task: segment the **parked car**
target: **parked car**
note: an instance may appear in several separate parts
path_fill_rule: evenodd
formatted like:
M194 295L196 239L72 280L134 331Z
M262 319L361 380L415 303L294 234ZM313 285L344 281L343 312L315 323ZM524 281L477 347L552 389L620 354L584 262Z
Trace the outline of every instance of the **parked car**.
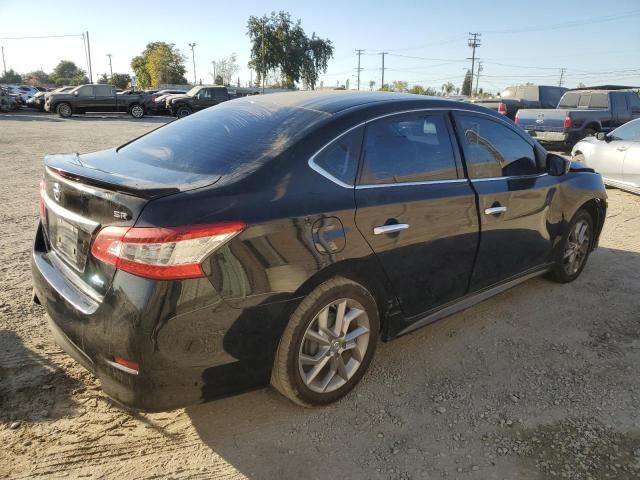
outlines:
M64 86L51 91L53 92L41 91L39 92L32 97L26 102L26 106L36 109L43 112L46 100L46 96L50 93L61 93L71 91L76 87L70 86Z
M16 110L18 107L14 96L10 95L8 90L4 87L0 87L0 112L7 113Z
M474 99L472 102L503 114L513 120L518 110L524 108L529 109L533 108L540 109L555 109L561 97L568 89L563 87L553 86L523 85L507 87L501 94L500 98L484 99Z
M607 132L635 118L640 118L640 97L632 90L601 90L575 89L564 94L555 110L524 109L518 111L515 121L532 136L541 142L550 143L560 143L570 147L581 139L601 131Z
M168 112L166 106L166 98L170 95L182 95L186 93L184 90L164 89L151 94L147 108L150 114L163 114Z
M134 118L142 118L145 113L145 105L148 100L148 96L141 94L122 95L118 94L112 85L90 85L79 86L67 92L52 93L45 97L45 110L49 112L55 112L61 117L66 118L70 117L75 113L98 112L127 112Z
M572 154L573 159L599 172L602 176L605 183L612 186L635 193L640 195L640 119L636 119L621 126L609 133L600 132L594 137L588 137L580 141L573 147Z
M38 88L32 86L26 85L7 85L5 88L7 89L9 94L13 95L20 104L25 104L32 97L39 92Z
M98 377L104 392L122 404L147 410L164 410L273 384L287 398L304 405L323 405L341 398L360 381L371 361L378 338L393 339L467 307L533 277L546 273L561 283L578 278L596 245L606 214L606 194L601 177L590 169L548 152L503 116L471 104L399 93L295 92L242 98L216 106L164 126L117 148L93 153L46 156L41 193L41 216L31 258L36 300L45 307L57 343Z
M195 86L186 93L171 95L165 98L165 104L168 111L174 116L181 118L189 115L195 112L231 99L227 88L222 86Z

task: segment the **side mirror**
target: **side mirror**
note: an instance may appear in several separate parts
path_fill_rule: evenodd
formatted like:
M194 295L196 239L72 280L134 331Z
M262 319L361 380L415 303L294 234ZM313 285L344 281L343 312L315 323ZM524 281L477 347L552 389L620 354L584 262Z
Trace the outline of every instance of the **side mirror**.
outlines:
M546 158L547 168L547 173L552 176L561 176L566 174L570 171L571 165L571 160L561 156L549 153Z
M605 132L597 132L596 134L596 138L600 141L610 141L610 139Z

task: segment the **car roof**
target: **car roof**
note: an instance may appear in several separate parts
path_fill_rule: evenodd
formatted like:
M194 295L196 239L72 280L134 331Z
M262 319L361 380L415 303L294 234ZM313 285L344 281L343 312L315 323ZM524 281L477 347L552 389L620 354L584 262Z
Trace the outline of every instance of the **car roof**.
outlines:
M320 111L325 113L334 114L346 110L356 110L382 103L393 104L400 107L404 104L411 104L413 108L417 105L426 107L454 108L460 106L460 102L437 97L391 92L358 92L336 91L324 92L314 91L306 91L302 92L287 92L250 96L236 101L244 101L268 104L274 106L300 108Z

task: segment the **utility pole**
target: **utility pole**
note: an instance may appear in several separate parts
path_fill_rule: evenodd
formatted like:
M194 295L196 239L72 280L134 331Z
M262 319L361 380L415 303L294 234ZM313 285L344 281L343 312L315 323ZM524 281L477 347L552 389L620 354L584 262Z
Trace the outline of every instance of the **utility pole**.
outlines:
M108 53L107 56L109 58L109 62L111 78L113 76L112 63L112 54Z
M212 61L213 73L213 83L215 86L216 82L216 61Z
M384 83L385 63L385 55L389 52L383 52L385 51L381 52L382 61L381 74L381 85L380 89L383 90L384 88Z
M195 66L195 60L194 49L196 45L196 43L190 43L188 44L192 51L192 58L194 77L194 87L197 83L196 71Z
M481 47L480 33L473 33L469 32L468 46L472 48L472 57L467 59L472 59L471 74L471 80L473 84L476 55L476 48Z
M360 73L362 69L361 69L360 65L361 55L364 50L362 49L355 49L356 53L358 57L357 77L357 89L359 92L360 88Z
M261 48L261 52L262 74L262 92L264 95L265 87L265 80L266 75L265 66L264 42L264 33L265 21L263 16L262 23Z
M564 80L564 75L567 69L565 68L561 68L560 74L560 78L559 81L558 86L563 86Z
M93 83L92 74L91 55L90 50L90 46L89 33L90 32L86 31L86 42L87 46L88 62L89 75L90 83Z
M6 70L6 64L4 54L4 46L0 47L2 52L2 56L3 66L4 75L6 75L7 71Z
M478 63L478 67L476 79L475 94L476 96L478 92L478 89L480 74L483 70L483 64L480 60Z

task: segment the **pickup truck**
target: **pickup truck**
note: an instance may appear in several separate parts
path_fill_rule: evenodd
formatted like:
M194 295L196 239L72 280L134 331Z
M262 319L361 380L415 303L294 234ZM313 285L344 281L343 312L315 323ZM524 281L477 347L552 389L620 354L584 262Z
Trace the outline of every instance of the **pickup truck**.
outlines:
M145 114L147 105L149 101L149 96L144 94L119 95L113 86L100 84L96 85L90 84L76 87L67 92L53 92L46 96L44 109L48 112L55 112L61 117L66 118L70 117L75 113L98 112L118 112L129 113L134 119L142 118Z
M500 98L471 100L472 102L503 114L513 120L518 110L525 108L529 109L533 108L540 109L555 109L559 101L563 95L568 89L563 87L554 86L536 85L520 85L508 87L502 92Z
M165 99L166 109L174 116L181 118L187 116L196 111L201 110L236 97L229 92L227 88L223 86L196 86L184 94L168 95Z
M595 90L582 89L571 90L564 94L555 110L525 109L519 110L514 121L534 138L542 143L558 143L567 146L572 146L583 138L594 134L600 131L607 132L635 118L640 118L640 97L632 90Z

